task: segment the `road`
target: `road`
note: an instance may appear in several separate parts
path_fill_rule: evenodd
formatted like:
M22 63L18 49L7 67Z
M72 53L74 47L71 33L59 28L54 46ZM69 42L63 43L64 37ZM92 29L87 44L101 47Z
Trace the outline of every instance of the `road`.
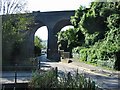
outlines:
M83 73L84 74L86 78L90 78L89 77L96 82L98 86L103 88L105 89L116 90L120 90L119 87L120 89L120 71L116 71L106 70L100 67L96 67L92 65L90 65L80 62L65 63L63 62L46 62L47 61L46 57L44 56L43 55L44 59L42 60L43 59L39 59L43 62L41 62L41 67L42 65L45 66L58 67L59 72L69 72L74 73L78 68L79 73ZM45 62L43 61L45 60L46 60Z
M84 63L80 62L75 62L73 61L72 63L56 62L48 62L47 63L48 59L46 59L46 55L43 55L39 57L38 57L40 61L41 59L41 68L44 69L48 69L48 67L58 67L58 69L59 73L64 72L69 72L74 73L78 68L79 73L83 73L87 79L89 77L96 82L98 86L104 88L105 90L109 89L107 90L120 90L120 89L117 88L120 88L120 76L119 78L120 72L116 71L105 70L99 67L91 66L93 65L88 65ZM18 76L22 75L25 76L30 76L30 77L19 77L17 81L20 82L29 82L30 78L32 76L32 72L18 72ZM3 74L2 83L6 83L10 82L10 81L14 83L14 76L12 79L4 78L6 77L4 76L9 74L9 76L12 75L14 75L14 72L3 72ZM42 67L43 66L45 67Z

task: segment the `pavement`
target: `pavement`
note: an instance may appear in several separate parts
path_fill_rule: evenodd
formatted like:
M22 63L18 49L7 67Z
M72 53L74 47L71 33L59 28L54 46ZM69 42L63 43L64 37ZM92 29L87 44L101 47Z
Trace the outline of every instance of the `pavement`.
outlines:
M50 67L58 67L58 72L66 72L66 73L68 72L75 73L75 72L78 68L78 72L84 74L85 77L88 78L90 77L93 81L95 81L98 86L103 88L103 90L120 90L120 71L118 71L106 70L100 67L98 67L91 65L86 64L81 62L77 62L73 60L73 62L72 63L58 62L48 62L48 59L46 59L46 55L43 55L39 57L38 57L40 61L41 59L41 68L44 69L48 69ZM2 74L3 76L0 81L2 82L0 83L10 83L8 82L14 83L14 75L15 75L14 72L3 72ZM17 82L29 82L30 79L32 75L32 72L19 72L19 70L17 75L21 77L18 77ZM5 76L10 76L13 75L13 77L10 79ZM24 77L22 77L22 76L26 76Z

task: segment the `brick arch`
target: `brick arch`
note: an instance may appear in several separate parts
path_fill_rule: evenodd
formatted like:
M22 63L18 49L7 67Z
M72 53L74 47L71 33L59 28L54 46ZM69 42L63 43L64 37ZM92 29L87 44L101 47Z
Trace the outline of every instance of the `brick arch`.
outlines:
M69 25L72 25L70 21L70 17L69 19L65 19L61 20L60 21L56 23L53 29L54 34L56 34L60 31L61 31L62 28Z
M41 27L42 26L47 26L48 32L48 41L47 45L48 43L47 48L47 58L52 60L55 61L59 61L60 59L60 57L58 51L57 37L56 36L59 31L64 27L68 25L72 25L70 21L70 18L73 14L74 16L75 11L55 11L51 12L33 12L32 14L34 18L35 22L36 23L39 25L36 25L32 28L35 30L33 30L34 32L32 33L35 33L37 29ZM31 46L32 48L32 45Z
M31 27L30 25L30 29L25 32L25 41L22 45L20 57L22 57L22 58L27 60L29 58L34 57L34 35L38 28L43 27L41 26L46 26L48 30L48 38L47 53L47 58L52 60L55 61L59 61L60 59L60 57L58 51L57 39L56 34L64 27L68 25L71 25L70 21L70 17L74 15L75 11L73 10L69 11L60 11L44 12L36 12L30 13L30 16L33 16L35 22Z

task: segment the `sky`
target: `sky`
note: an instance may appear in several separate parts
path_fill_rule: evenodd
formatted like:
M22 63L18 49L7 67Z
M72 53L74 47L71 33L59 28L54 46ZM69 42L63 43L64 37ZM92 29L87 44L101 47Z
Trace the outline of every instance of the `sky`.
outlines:
M38 11L42 12L51 11L59 11L70 10L74 10L78 9L80 5L86 6L90 6L89 5L92 0L29 0L26 2L28 2L27 6L27 10L32 11ZM47 28L48 27L44 26L40 28L36 31L35 36L37 36L41 38L43 40L47 40L48 35ZM68 26L67 28L69 28Z
M28 9L28 10L33 11L42 11L40 12L49 11L54 11L69 10L74 10L78 9L80 5L87 6L88 6L91 1L94 1L92 0L27 0L28 2L28 7L27 5Z

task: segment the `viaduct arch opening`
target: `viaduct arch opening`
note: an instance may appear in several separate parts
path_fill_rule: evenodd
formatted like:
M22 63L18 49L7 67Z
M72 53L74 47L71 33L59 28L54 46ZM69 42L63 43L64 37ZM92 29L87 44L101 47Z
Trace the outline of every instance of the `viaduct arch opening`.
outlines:
M59 45L59 43L58 43L58 50L64 50L65 52L71 52L68 50L67 42L61 42L64 43L64 45L62 44L62 46L61 45ZM70 29L75 27L71 25L68 25L64 27L58 32L58 35L59 35L59 33L62 33L65 32ZM62 36L61 38L66 38ZM58 40L61 37L59 36ZM59 41L58 42L59 42Z
M34 54L35 56L39 56L43 54L45 54L46 57L47 47L48 35L48 31L47 26L43 26L39 28L38 28L34 35Z
M60 30L63 31L65 31L70 28L74 28L74 26L70 25L68 25L64 27Z

